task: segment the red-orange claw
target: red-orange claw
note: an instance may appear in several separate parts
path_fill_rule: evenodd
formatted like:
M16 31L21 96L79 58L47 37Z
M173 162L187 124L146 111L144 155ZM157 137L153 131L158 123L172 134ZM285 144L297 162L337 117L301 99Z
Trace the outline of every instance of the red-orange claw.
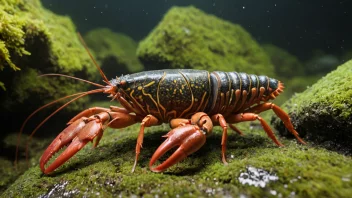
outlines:
M82 118L78 120L77 120L64 129L52 142L45 151L41 157L40 162L40 167L43 173L44 171L45 173L45 164L49 161L52 156L62 148L71 142L73 138L75 138L77 134L86 124L84 120L87 118Z
M81 126L84 121L80 122L76 121L71 125L64 130L51 144L44 153L40 161L40 167L43 173L46 174L53 172L54 170L62 165L80 150L89 142L93 140L95 137L103 132L102 126L100 120L96 119L91 121L85 125ZM63 146L67 145L68 143L69 145L46 169L45 166L46 164L54 154L60 150ZM73 124L78 128L74 128Z
M203 146L206 141L206 136L204 132L200 130L199 126L193 125L187 125L185 126L181 126L176 128L172 130L166 135L167 139L162 143L153 155L149 164L150 170L157 172L161 172L165 170L171 166L177 163L198 150ZM180 146L169 158L162 163L156 167L153 167L153 164L163 155L172 148L178 146Z

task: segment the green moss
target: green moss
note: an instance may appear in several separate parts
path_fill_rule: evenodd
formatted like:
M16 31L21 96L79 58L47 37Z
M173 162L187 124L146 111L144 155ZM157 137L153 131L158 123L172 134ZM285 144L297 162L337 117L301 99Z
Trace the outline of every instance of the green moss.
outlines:
M315 76L297 76L290 78L279 78L281 82L283 82L285 87L284 92L280 94L280 96L275 99L274 103L280 105L282 104L291 98L294 94L303 92L304 91L318 81L322 76L321 75L317 75Z
M137 50L137 54L140 59L148 69L182 68L205 69L207 70L240 71L248 73L263 74L273 76L274 70L269 58L259 46L249 33L244 30L240 25L233 24L203 12L192 6L187 7L174 7L169 10L161 21L143 41L141 41Z
M25 24L24 20L13 15L13 12L15 12L15 9L11 9L15 1L8 2L8 1L1 0L0 9L0 49L0 70L3 70L6 65L11 67L14 71L21 69L15 65L11 60L9 50L11 50L15 53L20 56L25 55L30 55L30 53L24 49L24 37L25 33L22 29Z
M352 84L352 62L350 61L338 67L335 71L334 71L325 76L312 86L302 93L297 95L285 103L284 107L289 113L297 128L300 133L307 136L307 138L319 143L323 143L323 145L329 148L341 150L344 152L352 152L350 145L352 138L351 132L352 122ZM276 120L276 125L279 129L283 128L282 123Z
M21 109L32 109L55 99L59 96L63 96L86 90L87 85L62 78L52 77L46 77L38 78L37 76L42 73L58 73L72 75L91 80L97 79L98 73L92 64L90 59L80 42L75 32L75 27L69 17L59 16L43 8L39 0L32 0L28 1L18 0L0 0L0 18L4 19L0 21L0 57L0 69L7 68L4 66L8 65L17 70L21 67L21 71L15 73L10 70L5 70L0 72L2 84L6 84L7 92L1 95L1 108L10 111L16 111L16 108ZM75 110L79 109L84 101L79 101L74 105L69 106L68 109ZM27 101L31 101L31 105L28 105Z
M275 73L281 78L290 78L294 76L300 76L304 75L304 68L303 66L297 58L285 50L274 45L270 44L266 44L261 46L263 47L263 48L270 58L275 68Z
M138 72L143 70L144 68L138 59L136 55L137 43L131 38L125 34L112 32L110 29L104 28L98 28L100 29L95 29L87 33L84 37L85 41L92 50L99 63L102 67L107 76L115 77L122 74Z
M295 141L291 141L281 138L280 139L287 147L277 148L261 129L256 127L250 129L247 124L238 126L246 135L240 136L233 132L229 133L227 151L229 166L224 166L220 160L221 146L221 129L216 127L212 136L207 139L207 143L197 152L163 173L154 173L149 170L148 163L153 153L163 140L161 136L170 130L167 125L148 128L146 130L142 152L135 172L131 173L134 160L136 139L139 129L139 124L123 129L117 130L107 129L97 149L91 149L91 145L87 145L68 162L50 176L46 176L41 173L37 165L26 172L4 192L3 197L36 197L50 193L60 197L64 195L94 197L139 196L149 197L156 196L186 196L190 197L209 196L228 196L271 197L275 193L280 196L287 197L293 194L298 197L348 197L352 192L352 159L336 153L322 149L299 145ZM247 165L263 169L279 177L277 181L268 183L264 188L241 184L238 179L239 174L245 172Z
M0 165L0 194L2 194L7 188L10 185L22 174L28 169L28 165L33 164L38 164L38 159L43 151L44 147L49 143L49 139L43 139L33 138L32 141L28 142L29 152L29 160L27 164L25 154L26 146L28 138L28 135L22 135L24 136L21 140L19 145L19 155L18 161L15 168L14 160L15 162L15 157L17 142L17 134L11 133L5 137L1 141L1 145L0 147L2 155L0 158L1 167Z

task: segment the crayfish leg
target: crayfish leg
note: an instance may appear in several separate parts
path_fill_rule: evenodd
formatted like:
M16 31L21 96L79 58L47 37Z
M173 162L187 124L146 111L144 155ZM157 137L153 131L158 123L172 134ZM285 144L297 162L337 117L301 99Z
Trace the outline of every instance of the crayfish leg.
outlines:
M136 152L135 161L131 172L134 172L137 164L138 159L143 142L144 137L144 133L145 127L147 127L154 126L159 124L159 120L155 117L154 116L149 114L142 120L139 134L138 135L136 146Z
M285 126L295 137L300 143L305 144L307 143L302 139L300 138L298 133L294 128L290 119L290 118L287 113L278 106L272 103L264 103L259 105L258 105L250 109L250 112L259 113L267 110L272 109L277 116L282 120Z

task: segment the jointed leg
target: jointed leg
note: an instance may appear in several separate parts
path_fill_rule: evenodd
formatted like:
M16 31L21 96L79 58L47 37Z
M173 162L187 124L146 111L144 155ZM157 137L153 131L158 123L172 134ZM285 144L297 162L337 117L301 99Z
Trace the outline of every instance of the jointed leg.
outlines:
M264 103L250 109L248 112L250 112L259 113L267 110L272 109L275 113L283 122L285 126L296 138L300 143L305 144L306 144L299 136L298 132L295 130L290 120L290 118L286 112L284 111L278 106L272 103Z
M267 123L258 115L254 113L241 113L243 114L239 114L233 115L235 116L231 118L231 122L234 123L242 122L247 121L252 121L259 120L265 131L270 138L279 146L283 146L283 144L278 141L275 136L273 132Z
M221 143L222 147L222 160L225 165L227 165L228 164L226 160L226 150L227 134L227 124L225 119L222 114L217 114L212 116L212 121L216 123L220 123L218 124L222 127L223 131L222 139Z
M138 159L140 152L141 147L142 147L144 135L144 131L145 127L149 127L155 125L157 125L159 122L159 120L155 117L152 115L148 115L142 120L139 134L137 140L136 148L136 152L135 161L132 170L133 173L137 164Z
M191 120L190 119L176 118L177 119L172 119L169 124L170 124L171 129L172 128L176 128L180 126L185 126L183 125L191 124Z

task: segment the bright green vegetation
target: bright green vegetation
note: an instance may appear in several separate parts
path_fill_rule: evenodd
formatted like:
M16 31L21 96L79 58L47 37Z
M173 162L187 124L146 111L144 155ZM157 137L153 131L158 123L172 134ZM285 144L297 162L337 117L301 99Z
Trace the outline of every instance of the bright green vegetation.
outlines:
M95 29L87 33L84 37L87 44L91 49L97 60L102 67L107 76L115 77L119 74L134 73L145 69L136 56L137 44L134 40L125 34L113 32L109 29L105 28L98 28L100 29Z
M351 128L352 128L352 75L352 60L338 67L335 71L334 71L319 80L319 81L302 93L296 95L286 102L283 106L291 116L291 118L295 124L298 132L314 142L320 143L325 147L348 153L352 152L350 144L352 140ZM281 123L276 120L276 127L281 130L283 127Z
M78 39L75 28L70 18L56 15L42 7L39 0L0 0L0 69L1 81L0 86L8 90L1 96L1 108L9 110L16 108L27 106L26 101L32 101L33 108L59 97L77 92L86 90L87 85L66 79L54 77L45 77L37 78L38 75L44 73L58 73L78 76L86 79L93 80L97 79L98 73ZM81 103L79 102L75 105L71 105L68 109L78 109ZM23 102L23 106L18 104Z
M148 69L173 68L184 68L203 69L211 71L215 70L230 71L235 71L274 76L274 69L269 58L249 33L244 30L240 25L234 24L205 13L192 6L187 7L173 7L167 12L162 20L143 41L140 42L137 52L137 54L140 59Z
M213 135L208 138L205 146L182 162L172 167L163 173L154 173L149 170L148 163L155 150L164 140L161 136L171 129L167 126L151 127L146 130L142 152L135 172L131 173L134 160L136 139L139 129L139 124L120 130L106 130L100 144L96 149L92 149L91 144L87 145L67 163L50 176L43 175L37 164L25 173L4 192L3 197L36 197L50 193L56 196L69 195L93 197L115 197L119 195L126 196L134 195L148 197L157 195L174 197L178 195L194 197L203 196L223 196L230 195L236 197L243 195L253 197L270 197L275 194L287 197L293 194L298 197L348 197L352 192L352 159L334 152L320 148L298 145L295 140L290 140L279 138L286 146L279 149L266 135L264 131L256 125L250 130L248 123L240 126L241 130L247 135L240 136L231 131L228 138L228 147L227 153L229 165L224 167L220 157L221 149L221 129L216 127ZM240 174L249 166L263 169L278 177L277 181L270 182L263 188L251 186L247 184L241 184L238 179ZM161 160L166 160L165 156Z

